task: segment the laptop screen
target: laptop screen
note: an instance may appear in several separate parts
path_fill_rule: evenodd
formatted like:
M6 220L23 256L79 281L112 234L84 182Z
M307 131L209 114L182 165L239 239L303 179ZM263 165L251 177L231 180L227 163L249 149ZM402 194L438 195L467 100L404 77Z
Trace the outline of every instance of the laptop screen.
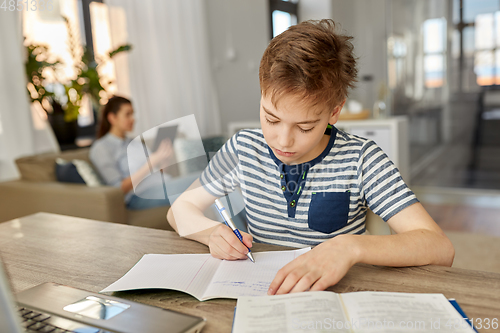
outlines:
M18 315L14 305L13 298L9 282L7 278L7 275L0 257L0 333L12 333L22 333L20 326Z

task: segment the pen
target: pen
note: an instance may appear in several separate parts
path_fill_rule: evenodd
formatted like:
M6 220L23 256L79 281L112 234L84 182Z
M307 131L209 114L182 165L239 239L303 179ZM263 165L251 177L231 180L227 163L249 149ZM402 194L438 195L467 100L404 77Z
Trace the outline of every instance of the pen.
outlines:
M234 223L225 209L225 208L218 199L215 199L215 204L218 211L224 221L225 224L230 228L231 228L234 233L244 245L243 240L241 235L239 231L234 224ZM248 249L247 257L254 263L255 263L255 261L252 254L250 249L246 248Z

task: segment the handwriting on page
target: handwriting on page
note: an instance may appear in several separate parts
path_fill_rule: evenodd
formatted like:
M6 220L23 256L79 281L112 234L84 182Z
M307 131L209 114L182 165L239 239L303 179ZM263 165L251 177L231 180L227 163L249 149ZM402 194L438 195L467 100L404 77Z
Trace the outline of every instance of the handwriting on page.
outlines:
M108 292L124 290L158 288L178 290L188 293L200 300L205 300L213 298L235 298L245 295L265 295L269 286L279 269L300 255L310 250L310 248L297 250L254 253L256 264L248 260L227 261L214 258L207 254L152 254L144 255L140 261L121 278L100 292Z
M205 293L204 297L228 297L229 295L250 296L265 295L278 270L294 259L297 256L310 250L305 248L303 251L297 252L288 251L276 252L254 253L255 263L253 263L249 260L223 261L214 275L210 284Z
M243 295L262 295L266 294L270 284L270 282L266 281L247 282L243 281L234 281L227 280L223 281L217 281L213 282L214 284L214 289L221 288L219 289L234 288L238 288L238 294Z

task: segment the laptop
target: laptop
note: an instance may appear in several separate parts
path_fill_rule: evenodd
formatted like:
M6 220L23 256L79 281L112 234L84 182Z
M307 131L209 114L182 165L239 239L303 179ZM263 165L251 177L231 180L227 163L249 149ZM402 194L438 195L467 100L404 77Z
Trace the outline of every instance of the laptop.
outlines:
M21 292L16 295L17 307L14 301L2 262L0 261L0 333L44 332L49 333L142 333L187 332L191 333L200 332L205 324L205 319L139 303L119 298L90 292L53 283L45 283Z

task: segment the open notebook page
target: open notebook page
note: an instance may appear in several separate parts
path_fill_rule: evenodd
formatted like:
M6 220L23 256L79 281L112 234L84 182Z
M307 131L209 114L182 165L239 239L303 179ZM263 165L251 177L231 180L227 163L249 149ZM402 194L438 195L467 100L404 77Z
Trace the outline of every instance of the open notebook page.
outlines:
M186 254L176 255L154 254L146 254L121 278L100 292L108 292L139 289L171 289L185 292L201 300L201 298L206 288L221 260L213 258L210 254Z
M298 250L288 251L258 252L253 253L255 260L255 264L248 260L229 261L225 260L221 262L203 296L203 299L220 298L235 298L241 296L257 296L266 295L268 289L278 270L300 255L310 250L310 247Z
M304 292L282 295L258 297L242 297L238 298L235 317L233 325L233 333L247 333L302 332L340 332L347 333L351 330L336 325L336 321L344 323L346 320L341 302L338 294L331 292Z
M264 252L254 253L255 264L248 260L229 261L216 259L209 254L177 254L173 255L159 254L145 254L138 263L121 278L100 292L108 292L139 289L170 289L185 292L201 300L213 298L236 298L243 295L265 295L269 286L278 270L299 255L310 250L310 248L300 249L301 250ZM210 289L211 284L215 285L214 289Z
M474 331L450 303L443 294L426 294L383 292L353 292L340 295L344 305L350 322L358 323L359 327L353 331L357 333L364 332L432 332L468 332L473 333Z

